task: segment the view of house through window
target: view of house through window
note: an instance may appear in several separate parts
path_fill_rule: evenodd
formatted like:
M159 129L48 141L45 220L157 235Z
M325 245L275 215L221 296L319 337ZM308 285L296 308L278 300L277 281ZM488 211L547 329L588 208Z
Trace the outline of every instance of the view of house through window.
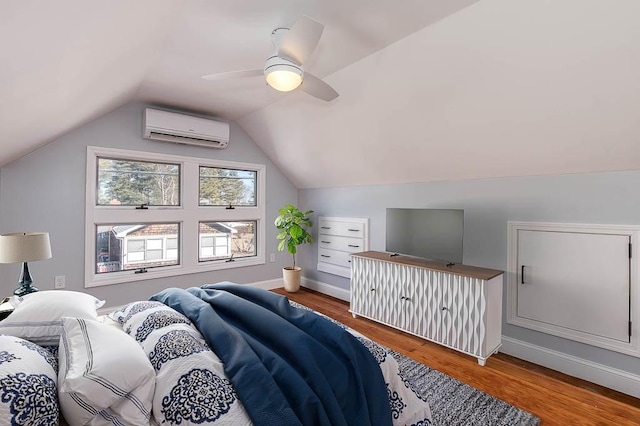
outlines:
M199 262L223 259L230 259L233 254L233 259L245 257L256 256L256 221L246 221L244 222L200 222L199 227Z
M97 225L96 230L96 273L100 274L128 270L133 270L164 266L177 265L179 260L178 245L179 224L175 223L169 223L159 224L148 224L116 225Z

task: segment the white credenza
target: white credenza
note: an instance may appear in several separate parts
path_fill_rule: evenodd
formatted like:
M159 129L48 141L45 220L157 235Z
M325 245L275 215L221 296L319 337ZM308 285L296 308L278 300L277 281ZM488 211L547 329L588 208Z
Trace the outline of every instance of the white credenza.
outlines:
M318 257L317 270L349 278L351 271L351 254L368 250L368 218L330 217L321 217L318 218L318 236L317 240L318 248Z
M485 365L486 359L501 347L503 271L455 264L449 267L444 263L403 255L392 257L390 253L368 251L352 255L351 297L350 310L355 318L359 315L470 355L477 357L479 365Z

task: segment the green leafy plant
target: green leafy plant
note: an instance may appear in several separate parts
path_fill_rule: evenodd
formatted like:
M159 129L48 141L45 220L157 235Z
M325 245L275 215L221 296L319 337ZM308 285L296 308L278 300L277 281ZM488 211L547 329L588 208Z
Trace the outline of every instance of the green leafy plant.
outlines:
M275 226L282 231L278 233L277 238L279 241L278 250L283 252L286 247L293 258L293 269L296 265L296 260L297 246L301 244L312 243L313 239L308 229L313 225L308 216L312 211L301 212L298 208L290 204L286 204L285 207L279 210L279 215L275 220Z

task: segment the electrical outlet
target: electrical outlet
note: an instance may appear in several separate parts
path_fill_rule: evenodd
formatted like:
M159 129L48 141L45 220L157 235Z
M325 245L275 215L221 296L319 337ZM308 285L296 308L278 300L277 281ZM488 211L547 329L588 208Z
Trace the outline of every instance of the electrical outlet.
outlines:
M57 289L61 289L65 288L65 276L63 275L61 276L55 276L54 283L54 288Z
M270 255L270 261L271 263L275 262L275 255L276 254L272 253Z

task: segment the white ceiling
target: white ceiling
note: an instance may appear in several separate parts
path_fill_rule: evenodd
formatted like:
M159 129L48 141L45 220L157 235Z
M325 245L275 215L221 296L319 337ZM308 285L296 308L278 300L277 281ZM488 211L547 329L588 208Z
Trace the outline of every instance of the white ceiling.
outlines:
M316 0L111 0L107 2L10 0L0 2L0 46L3 57L0 78L0 166L130 101L147 101L237 121L299 188L306 188L610 170L640 169L640 78L640 3L635 0L515 0ZM275 27L288 26L305 14L325 24L323 38L304 68L331 84L341 96L328 104L300 92L283 94L270 89L260 77L231 81L205 81L200 75L261 67L272 50L270 34Z

